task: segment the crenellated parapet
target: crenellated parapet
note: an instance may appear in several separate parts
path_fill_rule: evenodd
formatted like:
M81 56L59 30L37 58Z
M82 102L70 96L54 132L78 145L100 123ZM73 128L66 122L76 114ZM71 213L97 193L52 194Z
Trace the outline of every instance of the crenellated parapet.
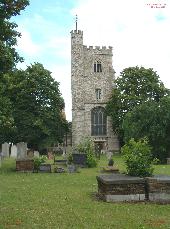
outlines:
M83 31L79 30L73 30L69 33L71 33L71 37L78 36L76 35L80 36L83 36Z
M95 53L108 55L112 55L112 49L113 49L110 45L109 47L103 46L102 47L98 46L89 46L83 45L83 48L85 52L89 52L88 51Z

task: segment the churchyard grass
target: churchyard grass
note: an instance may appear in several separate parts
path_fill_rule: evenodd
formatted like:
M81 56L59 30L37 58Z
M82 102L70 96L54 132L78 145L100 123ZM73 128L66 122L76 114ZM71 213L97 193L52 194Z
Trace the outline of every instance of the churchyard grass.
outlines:
M163 205L147 203L107 203L99 201L95 198L95 194L97 191L96 175L98 175L102 166L106 166L107 162L106 158L103 155L97 168L81 169L79 173L72 174L40 173L25 173L15 172L15 161L11 159L5 159L0 170L0 229L10 228L33 229L45 228L58 229L72 228L77 229L85 228L90 229L96 228L101 229L107 229L111 228L116 229L161 228L170 228L170 205ZM170 174L170 165L155 165L155 174ZM115 156L114 159L115 163L121 171L126 171L121 156Z

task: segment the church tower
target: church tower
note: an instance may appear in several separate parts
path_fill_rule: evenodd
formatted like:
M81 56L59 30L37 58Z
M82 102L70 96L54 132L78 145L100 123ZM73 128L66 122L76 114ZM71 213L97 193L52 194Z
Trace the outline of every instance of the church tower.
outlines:
M72 139L73 147L81 142L84 137L90 137L93 139L94 143L100 146L100 149L108 151L119 150L119 143L117 137L113 134L110 117L106 116L105 108L108 101L111 96L113 87L114 79L114 71L112 65L112 47L106 48L104 45L101 49L99 46L94 47L92 46L86 47L88 46L83 45L83 31L77 30L77 21L76 24L76 30L71 31L71 79L72 101Z

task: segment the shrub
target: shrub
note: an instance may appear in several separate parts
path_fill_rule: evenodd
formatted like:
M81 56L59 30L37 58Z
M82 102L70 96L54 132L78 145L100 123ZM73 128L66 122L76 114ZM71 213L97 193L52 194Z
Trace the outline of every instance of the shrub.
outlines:
M97 161L95 155L95 153L94 144L90 138L85 138L81 143L76 146L76 150L80 153L86 153L87 155L87 165L89 168L96 167L97 165Z
M132 176L138 176L142 177L151 176L153 172L153 166L152 168L153 161L151 152L151 148L148 144L148 142L146 138L142 139L138 140L140 141L136 141L133 139L131 139L127 144L122 147L121 151L123 154L123 155L127 169L127 173Z
M47 156L42 156L38 157L35 157L34 160L34 170L38 172L40 165L45 162L47 158L45 157Z

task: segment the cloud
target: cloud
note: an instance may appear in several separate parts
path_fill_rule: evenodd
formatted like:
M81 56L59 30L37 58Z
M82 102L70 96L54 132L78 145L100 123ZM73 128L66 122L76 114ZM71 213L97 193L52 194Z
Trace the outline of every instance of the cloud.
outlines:
M51 66L50 69L52 71L52 75L55 79L56 81L60 82L60 86L59 87L65 102L65 111L67 120L71 121L72 119L71 108L72 110L71 91L71 86L70 67L68 66L63 66L57 65L55 66Z
M170 50L169 39L170 41L170 12L168 4L165 9L153 9L147 6L148 3L152 3L148 0L118 0L107 0L103 1L93 0L80 0L76 8L72 10L72 15L78 14L78 28L84 31L84 43L87 45L109 45L113 46L113 66L116 71L116 75L118 76L120 72L126 67L137 65L147 67L153 67L155 71L157 71L163 81L167 84L166 86L170 87L170 80L167 78L168 74L170 58L169 56ZM166 2L155 0L155 2L164 3Z
M18 39L18 49L23 53L27 63L36 61L41 63L52 72L53 77L60 83L60 89L66 104L66 114L68 119L71 120L71 72L70 67L71 63L70 30L71 21L78 15L78 29L83 30L84 34L84 45L90 45L113 46L113 67L116 72L116 76L119 76L120 71L127 67L139 65L139 66L150 67L154 68L158 73L165 86L170 87L170 79L168 79L170 58L170 47L169 43L170 37L170 8L168 4L168 0L153 0L155 2L148 0L79 0L69 1L74 3L75 7L68 8L68 4L57 4L52 8L50 2L43 8L39 7L37 12L34 11L31 16L23 18L18 24L20 25L19 30L22 34L22 38ZM164 4L166 3L166 7L162 9L153 9L148 4L158 2ZM72 28L75 29L75 22Z
M34 42L33 41L31 35L28 31L20 29L18 30L21 32L22 36L21 38L18 38L17 44L18 44L17 46L19 51L28 56L36 56L41 52L41 48L40 45L39 45Z

